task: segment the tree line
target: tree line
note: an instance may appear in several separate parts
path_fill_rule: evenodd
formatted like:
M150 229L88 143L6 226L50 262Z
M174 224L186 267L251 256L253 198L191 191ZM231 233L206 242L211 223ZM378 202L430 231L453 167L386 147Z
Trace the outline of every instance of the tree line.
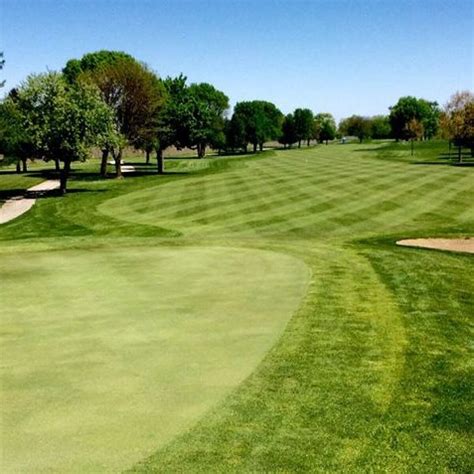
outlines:
M125 52L105 50L86 54L82 58L69 60L62 71L31 75L17 87L13 88L0 103L0 153L17 159L17 171L27 171L27 159L34 158L54 162L61 178L61 191L65 194L72 161L86 159L94 148L101 150L100 173L105 178L109 159L115 164L115 175L120 179L122 155L125 148L131 146L144 151L148 163L152 154L156 157L157 173L164 173L163 153L169 147L194 149L201 159L209 148L223 152L247 152L250 144L253 152L262 151L265 142L277 141L285 147L308 145L313 141L326 144L338 136L357 136L361 142L367 138L394 138L398 139L430 138L436 135L440 126L445 136L459 146L472 146L472 93L460 93L442 112L436 103L412 97L403 97L391 108L389 116L363 117L355 115L342 120L337 128L333 115L326 113L314 114L309 108L298 108L286 116L271 102L259 100L237 102L229 119L229 97L209 83L188 83L186 76L161 79L145 64ZM0 70L5 61L0 54Z

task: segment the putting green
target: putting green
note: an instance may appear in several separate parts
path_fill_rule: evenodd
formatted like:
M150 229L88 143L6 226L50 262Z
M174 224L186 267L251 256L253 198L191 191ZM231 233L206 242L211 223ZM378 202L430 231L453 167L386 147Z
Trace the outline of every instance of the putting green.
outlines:
M131 466L187 428L249 375L276 341L305 294L310 272L303 262L289 256L265 251L209 247L159 248L137 247L112 249L81 249L0 255L0 276L2 376L1 422L2 472L35 471L76 472L118 471Z

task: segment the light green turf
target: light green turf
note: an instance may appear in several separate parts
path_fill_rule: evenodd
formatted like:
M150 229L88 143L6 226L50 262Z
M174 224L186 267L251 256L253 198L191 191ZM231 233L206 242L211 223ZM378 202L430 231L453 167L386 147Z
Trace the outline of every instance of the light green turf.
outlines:
M0 327L3 359L1 413L2 472L28 472L50 470L57 472L116 471L135 463L191 424L249 375L278 338L304 294L309 274L303 263L291 257L266 251L199 247L174 249L159 247L93 251L53 251L0 256L0 300L5 311Z
M120 306L99 297L104 312L124 311L126 319L142 308L145 321L150 311L149 300L161 305L153 281L168 282L168 297L180 302L190 290L186 273L196 259L214 270L215 281L198 278L203 292L231 307L235 304L228 291L245 284L239 276L242 264L249 279L254 271L270 279L274 272L244 259L239 252L270 256L268 266L286 256L299 268L309 268L311 275L305 296L280 335L267 344L268 352L243 381L177 434L182 417L171 415L167 426L159 421L141 425L151 436L139 442L142 452L123 460L117 446L129 439L119 431L137 411L134 396L141 397L142 390L132 390L123 409L114 411L100 449L82 444L87 438L60 409L50 408L70 432L51 448L53 452L65 445L72 452L82 452L78 466L105 451L121 469L151 472L473 472L473 372L474 258L470 255L396 247L396 240L409 237L462 237L474 234L474 166L452 166L446 156L447 144L442 142L417 143L413 158L408 144L382 143L320 146L310 149L279 151L251 157L167 161L168 175L156 177L137 164L140 175L119 180L100 180L84 165L71 182L72 193L64 198L42 198L30 212L0 228L0 258L11 263L1 271L18 275L18 284L6 293L10 303L0 308L17 308L25 316L32 308L43 313L48 301L35 295L42 289L55 295L64 287L74 287L67 300L88 302L88 278L93 282L112 271L114 258L84 277L71 270L61 274L63 255L73 253L79 261L100 261L122 249L135 249L119 279L132 281L117 297L127 301ZM106 343L125 350L135 343L135 335L122 331L124 318L112 316L101 331L91 325L92 334L111 334ZM174 252L184 257L180 265L159 268L154 276L146 270L153 260L148 253ZM60 257L44 279L28 271L30 254L46 259ZM90 342L77 340L80 356L75 379L88 379ZM63 406L80 402L85 412L105 394L96 392L89 398L87 391L61 398ZM265 314L267 303L280 307L280 290L253 289L253 294L267 301L254 314ZM49 384L41 371L31 375L33 383L45 382L45 393L71 390L70 384ZM219 370L232 370L241 360L221 357L216 363ZM48 458L31 450L27 459L32 467L47 464ZM214 247L225 263L234 254L229 273L217 275L221 261L213 253ZM29 370L29 363L13 368L4 364L9 379ZM142 413L154 420L160 413L157 403L147 403ZM141 365L146 384L160 386L149 367ZM246 318L237 314L234 329L245 334ZM103 380L123 386L121 374L109 373ZM121 362L140 366L142 362L128 352ZM189 370L197 377L206 363L197 361ZM281 285L293 285L294 276L289 270ZM34 407L24 416L25 422L36 419ZM89 314L78 302L77 319ZM55 425L41 425L47 434L54 432ZM212 337L219 328L211 326L205 336ZM92 417L94 423L101 423L101 412ZM54 276L57 286L44 284ZM194 294L198 306L206 300ZM179 391L181 375L173 383ZM148 330L147 337L156 337L156 331ZM10 333L6 341L20 337ZM201 312L204 321L210 309Z

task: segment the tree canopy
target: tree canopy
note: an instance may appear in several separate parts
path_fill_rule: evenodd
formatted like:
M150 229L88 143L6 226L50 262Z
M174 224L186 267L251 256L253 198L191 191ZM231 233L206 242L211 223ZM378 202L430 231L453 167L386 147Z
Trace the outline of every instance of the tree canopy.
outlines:
M329 140L333 140L336 136L336 131L337 129L335 120L333 116L329 113L318 113L314 119L313 129L314 137L320 142L324 142L328 143Z
M298 142L298 146L300 147L303 140L307 140L308 146L313 134L314 129L313 126L314 119L313 112L309 109L297 108L294 112L293 115L296 138Z
M32 75L18 88L14 102L18 115L18 119L33 145L37 155L61 160L65 164L61 176L61 191L66 193L66 187L71 161L85 159L88 155L91 146L101 146L104 141L114 143L118 138L112 109L102 100L100 92L96 87L90 84L80 83L69 86L60 74L51 72L46 74Z
M245 132L245 141L252 144L255 152L259 146L261 150L265 142L271 140L279 140L281 132L281 127L284 117L280 110L271 102L258 100L248 101L238 102L234 109L234 116L238 118L244 126Z
M399 139L409 139L408 124L411 120L415 119L423 125L425 138L432 138L437 132L439 124L439 110L437 102L430 102L424 99L420 99L410 96L400 98L396 104L390 108L389 120L394 138Z

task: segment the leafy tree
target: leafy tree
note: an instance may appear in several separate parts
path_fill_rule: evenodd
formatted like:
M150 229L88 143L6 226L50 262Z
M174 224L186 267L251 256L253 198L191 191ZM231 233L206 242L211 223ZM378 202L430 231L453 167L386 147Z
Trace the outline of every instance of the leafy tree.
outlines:
M314 138L321 142L325 141L327 146L329 140L333 140L335 138L337 129L335 121L333 117L330 113L320 113L315 116L313 127Z
M103 50L86 54L80 59L72 59L68 61L63 71L68 83L74 83L83 81L91 82L99 87L108 105L113 108L118 128L124 139L118 143L118 149L106 143L102 151L101 167L100 172L103 177L107 172L107 163L110 152L114 158L117 177L121 177L121 159L123 147L131 145L137 148L141 147L149 151L152 147L157 133L157 110L162 106L165 96L163 84L147 66L140 63L128 54L120 51L111 51Z
M101 146L103 142L114 143L119 139L115 126L113 112L102 99L100 92L97 88L89 84L79 84L69 85L59 73L48 73L39 75L32 75L18 88L17 101L23 127L30 138L38 154L45 157L56 158L63 162L60 180L60 191L65 194L72 160L85 160L92 146Z
M357 115L353 115L340 121L339 128L340 133L344 135L355 136L359 139L360 143L365 139L370 138L372 130L371 126L371 122L369 118Z
M72 59L68 61L62 71L66 79L70 83L74 83L82 73L87 72L95 71L105 66L109 66L125 60L125 61L136 62L136 60L130 55L121 51L115 51L101 50L99 51L85 54L81 59Z
M164 161L163 154L165 149L171 146L178 144L178 136L183 137L186 135L184 122L187 115L188 91L188 87L186 83L187 78L181 74L181 75L175 78L166 78L163 82L165 93L165 98L163 106L157 111L155 136L152 144L156 150L157 168L157 172L160 174L164 173Z
M306 140L309 147L313 132L313 125L314 117L312 111L308 109L303 109L299 108L294 111L293 117L294 119L294 125L298 143L298 147L301 147L302 140Z
M114 112L117 128L124 139L119 142L115 147L110 144L104 144L101 167L101 174L105 176L108 155L110 151L114 158L117 178L121 177L121 163L123 148L128 144L136 147L148 142L156 135L158 126L157 118L165 100L166 94L163 84L152 71L145 66L132 59L126 57L118 59L82 73L77 78L77 82L86 82L94 84L99 88L106 103L111 107Z
M266 141L279 139L284 116L278 108L272 103L265 101L255 100L253 101L246 101L237 103L234 109L234 116L238 117L245 126L245 138L247 143L252 143L254 152L256 152L258 147L262 150L263 145Z
M389 120L388 116L380 115L376 115L378 116L374 116L370 119L371 123L371 134L372 138L377 139L386 139L391 137L391 129Z
M35 149L30 135L24 126L23 115L17 100L18 94L17 89L12 89L9 94L0 104L0 152L8 157L15 158L17 162L16 170L18 173L27 171L27 159L35 156Z
M405 133L406 137L410 140L411 144L411 156L414 152L414 141L422 139L424 135L424 127L422 122L416 118L412 118L406 125L406 129Z
M471 155L474 156L474 95L469 91L461 91L454 94L445 106L442 116L441 121L442 132L444 137L450 140L454 145L458 147L459 153L459 161L462 161L461 147L467 147L471 149Z
M232 118L226 122L225 128L226 142L226 147L232 151L239 150L239 149L247 152L248 141L246 135L246 127L243 116L238 114L233 114Z
M224 93L216 89L211 85L207 83L202 83L198 84L191 84L187 90L186 99L182 105L181 115L184 127L182 127L177 136L177 141L180 146L185 146L197 150L197 154L199 158L204 157L208 146L216 143L220 140L222 141L224 126L224 114L229 106L229 99Z
M389 119L393 135L397 140L410 138L407 134L408 129L407 126L412 119L415 119L423 124L425 138L431 138L436 134L439 123L439 110L437 102L430 102L423 99L420 99L410 96L400 98L396 104L390 108L390 112Z
M289 114L285 116L282 126L282 133L279 142L283 144L286 149L287 146L291 148L292 145L297 142L299 138L295 121L295 118L293 114Z

